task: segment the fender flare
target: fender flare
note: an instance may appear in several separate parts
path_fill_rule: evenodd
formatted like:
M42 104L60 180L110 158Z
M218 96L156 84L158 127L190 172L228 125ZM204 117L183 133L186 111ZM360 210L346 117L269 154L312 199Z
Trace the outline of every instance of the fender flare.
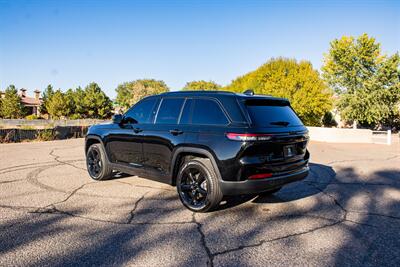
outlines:
M85 137L85 155L86 157L86 153L89 147L87 145L88 140L94 139L95 140L96 140L102 145L106 155L107 160L110 164L109 156L107 152L106 147L105 148L104 143L101 137L97 135L91 134L90 134Z
M218 180L220 181L222 180L221 176L215 157L211 152L204 148L192 147L188 147L184 146L186 147L180 147L175 150L171 161L171 184L175 184L175 179L174 174L176 162L178 158L179 155L183 153L190 153L199 154L204 156L210 159L212 165L216 173Z

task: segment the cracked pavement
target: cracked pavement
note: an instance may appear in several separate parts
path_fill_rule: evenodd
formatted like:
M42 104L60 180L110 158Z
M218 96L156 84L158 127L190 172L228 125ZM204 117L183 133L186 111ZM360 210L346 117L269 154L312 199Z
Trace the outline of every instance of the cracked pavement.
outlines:
M132 176L119 175L110 180L98 182L92 181L86 172L83 149L84 143L83 138L59 141L10 144L0 144L0 266L59 266L92 265L111 266L115 265L146 266L294 266L397 266L400 262L400 143L391 146L367 144L335 144L311 142L309 147L311 154L311 173L305 180L288 185L274 195L244 196L227 198L216 212L201 214L191 213L181 205L174 187Z

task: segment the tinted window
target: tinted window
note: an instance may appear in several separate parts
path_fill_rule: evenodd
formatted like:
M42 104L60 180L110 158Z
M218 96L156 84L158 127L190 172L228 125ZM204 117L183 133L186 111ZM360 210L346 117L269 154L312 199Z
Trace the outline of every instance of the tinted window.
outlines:
M200 124L221 125L225 125L229 122L222 110L216 101L211 100L207 99L194 99L194 106L192 118L192 124Z
M132 119L133 119L139 123L150 123L154 114L154 107L158 99L154 98L150 98L152 99L146 99L141 101L135 105L129 110L125 113L124 118L127 122L133 122Z
M254 101L246 101L247 109L253 123L258 126L269 127L277 127L296 126L303 125L301 121L292 109L287 102L279 101L267 101L258 100Z
M190 117L191 111L193 100L191 99L186 99L182 113L179 123L182 124L189 124L190 122Z
M161 124L177 124L181 110L184 100L185 99L179 98L164 98L161 103L161 105L158 112L156 120L156 123Z

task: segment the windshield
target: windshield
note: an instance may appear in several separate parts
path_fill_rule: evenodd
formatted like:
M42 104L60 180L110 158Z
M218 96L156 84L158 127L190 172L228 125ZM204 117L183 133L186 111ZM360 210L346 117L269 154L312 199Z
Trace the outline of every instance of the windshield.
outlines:
M265 127L282 127L301 126L303 125L301 121L286 101L260 100L247 100L245 103L249 114L252 121L256 126Z

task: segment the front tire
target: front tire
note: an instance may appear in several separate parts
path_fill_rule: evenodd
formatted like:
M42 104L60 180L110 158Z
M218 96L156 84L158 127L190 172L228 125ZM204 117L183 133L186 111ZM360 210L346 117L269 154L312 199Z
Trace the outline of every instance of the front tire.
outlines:
M218 207L222 199L223 195L220 189L216 173L209 159L196 157L184 163L179 171L177 179L177 189L179 197L184 206L195 212L205 212L210 211Z
M98 181L108 179L112 177L112 169L111 169L106 156L104 149L101 144L94 144L89 147L89 148L86 154L86 163L88 172L91 178Z

